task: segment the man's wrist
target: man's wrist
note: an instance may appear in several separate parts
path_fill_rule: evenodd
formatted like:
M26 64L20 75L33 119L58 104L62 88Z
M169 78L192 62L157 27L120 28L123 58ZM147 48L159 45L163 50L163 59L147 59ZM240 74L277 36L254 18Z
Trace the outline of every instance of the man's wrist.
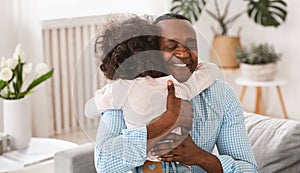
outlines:
M197 153L198 153L195 159L196 163L196 165L200 166L208 172L218 172L222 173L223 172L221 163L219 159L214 155L203 150L199 149Z
M166 111L163 114L160 118L153 122L149 123L146 127L147 127L148 135L148 139L150 139L158 137L164 134L168 133L169 130L170 132L175 123L174 119L171 118L171 113Z

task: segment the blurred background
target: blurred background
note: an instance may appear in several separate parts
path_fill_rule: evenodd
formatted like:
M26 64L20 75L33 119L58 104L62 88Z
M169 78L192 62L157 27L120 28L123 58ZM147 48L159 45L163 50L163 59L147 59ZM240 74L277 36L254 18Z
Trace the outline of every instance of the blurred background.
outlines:
M94 89L105 83L99 79L101 84L95 84L93 79L97 77L94 60L84 61L76 66L77 62L92 56L91 51L84 49L90 39L92 39L98 28L105 19L105 15L113 13L128 13L158 15L169 12L173 3L169 0L128 0L124 1L114 0L50 0L0 0L0 56L11 57L16 45L21 43L27 58L34 63L45 62L55 69L53 79L40 85L30 97L32 119L32 130L33 136L53 137L66 134L80 129L75 118L76 115L85 128L97 126L97 120L87 120L82 117L84 103L93 95ZM240 28L240 42L242 47L247 47L252 44L267 43L273 45L275 50L282 54L281 60L278 64L277 76L286 80L286 84L281 89L287 113L290 119L300 120L300 82L299 77L300 51L299 47L300 33L300 22L298 18L300 14L300 1L286 0L287 6L287 16L285 22L276 28L272 27L264 27L253 22L246 14L241 16L229 30L228 35L237 35ZM215 35L210 27L217 28L217 23L209 15L207 11L203 10L198 21L193 24L205 39L199 41L199 58L203 60L210 60L211 44ZM264 107L264 115L281 118L283 115L276 89L271 87L263 88L262 96ZM224 69L225 80L232 86L238 96L241 91L241 86L236 84L235 80L239 77L240 73L238 69ZM245 111L253 112L255 108L255 88L249 87L243 101L243 107ZM246 2L241 0L232 2L228 14L235 14L245 8ZM2 101L0 98L0 132L3 128L2 113ZM215 5L213 0L208 0L206 8L213 10ZM220 8L224 8L225 3L219 1ZM76 68L78 75L73 76ZM75 91L71 86L76 83ZM87 88L92 88L88 92Z

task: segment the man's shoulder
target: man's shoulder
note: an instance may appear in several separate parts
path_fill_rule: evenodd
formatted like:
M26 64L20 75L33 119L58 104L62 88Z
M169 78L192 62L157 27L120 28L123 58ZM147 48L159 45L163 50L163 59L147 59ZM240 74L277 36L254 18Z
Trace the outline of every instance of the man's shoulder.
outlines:
M226 82L222 80L218 79L216 80L215 80L213 84L204 90L193 98L194 101L197 100L201 102L201 100L207 102L223 102L223 100L227 97L228 93L230 96L232 92L233 94L233 90L230 85Z
M236 100L236 95L234 92L234 91L230 85L225 81L217 79L212 85L200 93L192 99L193 102L203 104L208 104L212 106L218 106L223 105L223 107L225 103L231 102Z
M218 79L216 79L212 85L205 90L203 91L207 93L214 92L225 92L231 89L230 85L225 81Z

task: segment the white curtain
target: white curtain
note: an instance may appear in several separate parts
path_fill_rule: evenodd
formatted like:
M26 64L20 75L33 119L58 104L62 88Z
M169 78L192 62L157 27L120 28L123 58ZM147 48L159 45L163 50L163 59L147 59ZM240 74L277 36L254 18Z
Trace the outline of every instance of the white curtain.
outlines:
M0 3L0 57L4 56L8 58L12 56L15 46L20 42L25 53L27 61L33 62L35 65L43 61L43 52L42 39L41 24L39 16L38 0L1 0ZM31 104L32 122L33 136L49 136L49 114L47 100L48 102L46 88L47 82L34 89L34 93L28 96ZM3 110L2 105L2 99L0 102L0 131L2 131L3 125L2 114Z

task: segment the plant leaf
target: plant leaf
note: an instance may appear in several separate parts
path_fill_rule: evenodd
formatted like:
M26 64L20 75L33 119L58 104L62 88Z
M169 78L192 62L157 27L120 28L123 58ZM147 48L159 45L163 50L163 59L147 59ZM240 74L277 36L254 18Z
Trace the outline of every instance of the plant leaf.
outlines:
M182 6L179 5L175 5L177 6L174 6L169 10L175 13L178 13L180 11L180 7Z
M18 97L20 98L18 99L22 98L26 97L25 96L30 94L34 92L30 91L25 91L21 93L20 93Z
M218 19L219 18L221 18L221 12L219 6L217 2L217 0L214 0L215 7L216 9Z
M222 17L223 15L224 20L226 18L228 13L231 2L231 0L229 0L228 3L226 3L224 11Z
M10 82L9 80L9 84L14 78L16 79L14 83L13 81L13 90L14 88L13 92L16 96L20 93L23 82L23 78L22 74L23 68L24 63L21 62L19 58L17 66L12 70L13 72L13 76L11 80Z
M5 88L7 83L1 80L0 83L0 91L4 88Z
M225 23L225 25L231 25L229 24L235 21L240 17L243 15L245 15L243 14L247 11L242 11L238 13L223 23Z
M53 75L54 69L51 70L47 73L34 80L28 87L26 90L26 92L28 92L38 85L44 81L48 79Z
M183 15L193 22L199 21L198 20L200 15L202 11L202 6L203 8L206 4L206 0L200 0L202 1L196 0L172 0L172 5L170 10L171 12Z
M213 18L218 21L219 19L213 12L207 9L206 8L207 13Z
M287 6L287 5L284 1L280 0L272 0L269 2L276 3L276 2L282 4L283 6Z
M13 87L16 94L16 96L19 92L18 93L18 88L17 83L13 82Z
M276 27L278 26L286 20L286 13L287 15L286 9L287 5L284 1L280 0L272 0L274 1L266 0L258 0L257 2L253 0L250 0L248 4L248 16L253 19L257 23L263 26L272 26Z
M271 12L277 15L278 17L282 18L282 20L286 17L287 13L287 12L283 10L283 9L276 6L271 6L271 8L275 9ZM277 9L277 11L274 10ZM281 12L278 12L279 11Z

